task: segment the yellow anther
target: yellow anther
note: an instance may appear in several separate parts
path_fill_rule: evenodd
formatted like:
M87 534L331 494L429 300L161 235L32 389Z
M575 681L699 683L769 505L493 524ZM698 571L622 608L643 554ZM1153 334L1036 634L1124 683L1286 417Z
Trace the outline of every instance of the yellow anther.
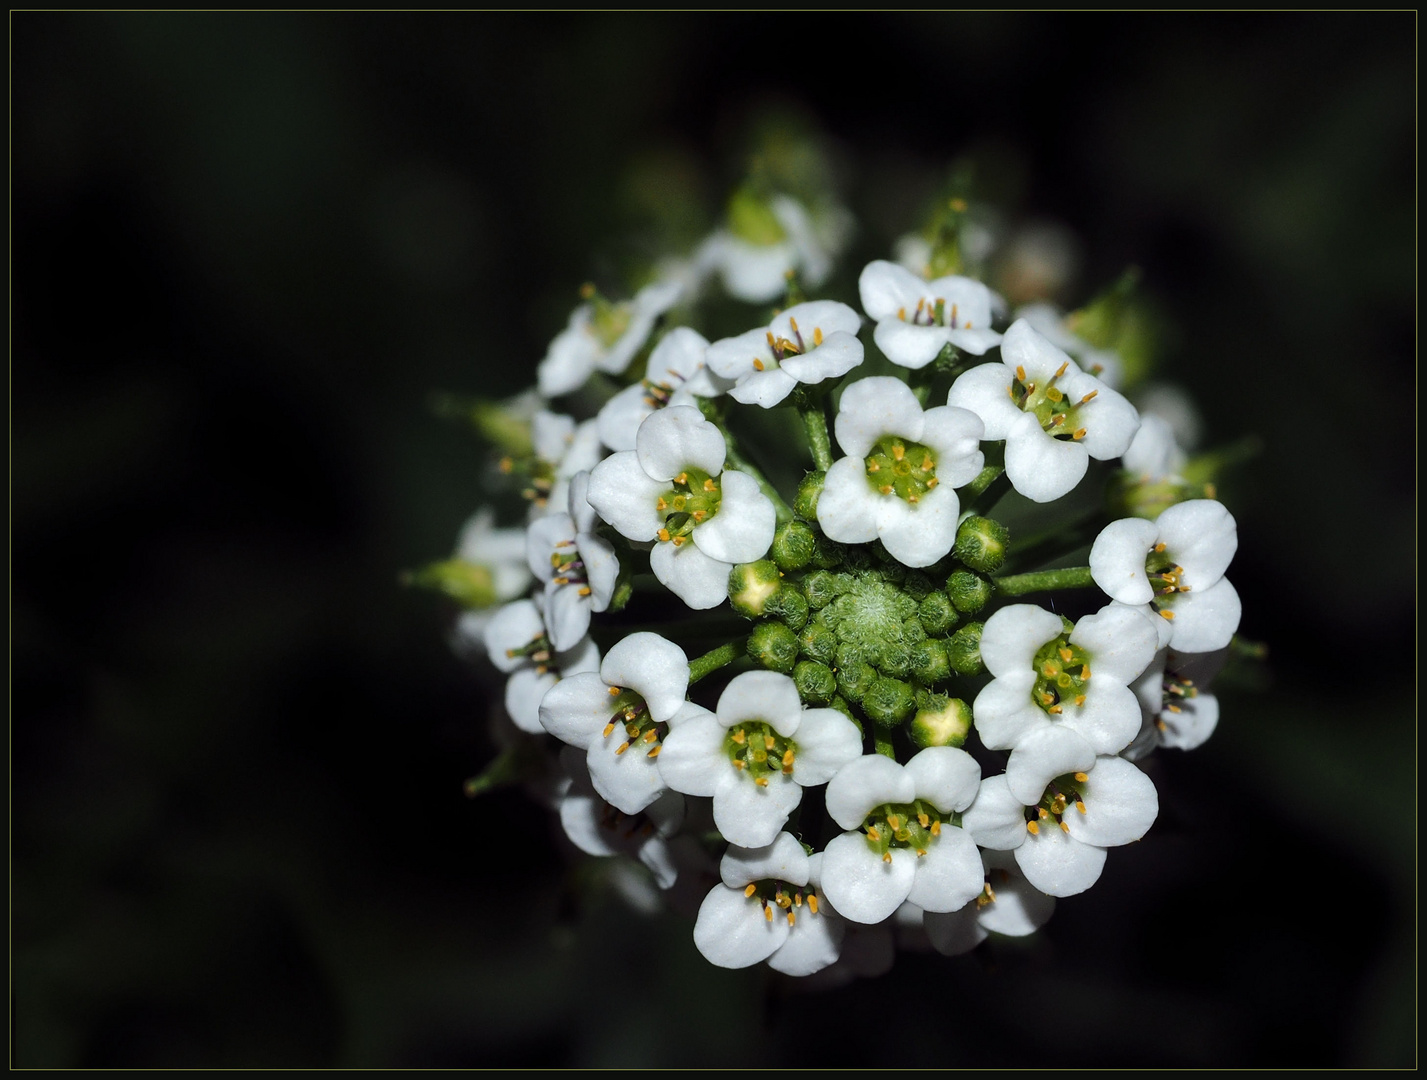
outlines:
M706 478L703 485L703 490L708 493L711 493L717 490L717 486L712 478Z
M893 861L889 850L883 854L882 859L885 863L889 864Z
M579 294L582 299L588 300L593 298L596 293L596 289L593 283L588 282L581 285L579 290Z
M782 769L782 775L791 776L793 772L793 766L790 764L785 764Z
M893 814L889 814L886 819L890 827L895 831L901 829L901 819L899 815Z
M1063 661L1070 662L1073 657L1073 653L1068 647L1062 646L1057 650Z
M1079 676L1082 681L1087 681L1091 676L1091 672L1087 664L1083 664Z
M668 509L668 503L661 495L656 502L656 510L661 512Z
M935 463L930 454L925 454L922 462L920 468L925 471L932 469L934 467Z
M891 450L892 456L895 460L900 462L903 458L905 454L905 447L900 443L894 443Z
M884 495L891 494L894 490L892 485L888 484L889 485L882 485L878 490Z
M1160 610L1159 614L1166 619L1172 621L1175 617L1173 612L1168 610Z
M544 675L549 671L548 666L544 664L537 664L535 668L536 675Z
M1048 708L1047 712L1054 715L1059 715L1063 713L1063 708L1059 703Z
M688 485L688 479L687 472L682 472L674 478L673 483L680 485Z
M915 504L919 502L919 496L914 493L909 493L906 497L906 501L910 504Z
M867 833L868 839L873 842L879 842L881 838L879 830L877 830L875 826L868 828Z
M654 746L651 750L649 750L646 756L649 758L654 758L658 757L662 750L662 743Z
M692 512L691 516L693 517L695 521L700 523L708 516L707 511L701 510L697 510Z
M916 314L920 314L924 307L926 302L924 298L919 298L916 309Z
M658 737L657 729L653 728L649 728L643 735L643 740L646 742L654 742Z
M1064 375L1068 369L1069 365L1068 361L1062 364L1055 374L1054 378L1058 378Z
M1090 401L1098 395L1098 390L1093 390L1086 394L1077 404L1084 405Z
M939 836L942 828L942 824L939 820L932 823L929 830L932 836Z
M820 327L815 327L813 334L813 342L815 347L820 346L823 342L823 335Z
M1075 440L1081 440L1087 435L1087 429L1082 427L1075 430L1072 437Z
M512 457L506 456L501 459L499 463L499 470L504 474L508 474L513 471L514 463Z
M1182 707L1172 704L1167 705L1167 710L1177 714L1182 712Z
M1204 486L1205 496L1209 499L1215 499L1217 490L1216 485L1212 483L1206 483Z
M951 314L951 321L953 326L956 324L958 315L958 305L953 302Z
M609 695L613 697L618 696L620 692L620 688L616 686L609 686L608 691Z
M1041 667L1042 675L1047 678L1054 678L1059 672L1059 668L1052 662L1048 661Z
M1084 814L1086 813L1086 807L1083 800L1077 799L1075 803L1075 807L1079 813Z
M768 784L768 779L765 777L755 777L755 782L758 786L767 788Z
M1077 772L1073 774L1074 779L1079 783L1084 783L1088 781L1088 774L1084 772Z
M744 890L744 896L748 898L753 896L757 889L756 883L749 883Z
M1049 817L1049 813L1044 807L1038 807L1037 810L1038 817L1043 820Z
M898 319L901 321L906 321L906 311L905 307L899 307L898 312Z
M918 848L914 849L915 853L918 857L924 857L927 853L926 849Z
M615 723L612 719L605 727L603 731L603 737L607 737L611 734L615 727Z
M628 750L630 744L628 742L624 742L616 749L616 756L621 755Z
M1085 704L1086 698L1086 694L1080 694L1075 697L1075 704L1077 707L1081 707Z
M874 460L867 465L867 473L874 473L880 471L880 464Z
M1038 823L1035 821L1028 821L1026 825L1027 831L1032 835L1038 835L1039 829Z
M633 721L637 715L637 711L632 708L627 708L624 712L624 716L627 721Z
M765 332L767 343L771 349L776 351L777 343L773 335L770 330Z
M764 906L764 910L766 921L772 922L774 917L773 912L773 908L765 904Z
M1067 823L1063 821L1059 821L1059 826L1064 833L1069 834L1070 830Z
M744 729L740 728L734 731L731 737L736 744L743 745L746 740Z
M932 476L926 483L927 488L930 489L935 488L939 483L938 478Z
M733 762L734 766L739 770L743 770L746 766L745 762L739 759L734 759Z
M814 894L810 894L808 898L808 905L810 910L813 914L817 914L818 910L818 897Z
M667 542L671 542L671 534L667 528L662 528L657 531L657 536L660 541Z
M796 919L794 911L790 909L787 912L787 920L790 927L794 926Z
M762 372L767 368L760 358L755 357L752 361L752 365L756 371Z
M929 816L924 813L919 813L917 816L919 824L924 828L928 827L929 823Z
M1023 366L1018 365L1015 371L1018 381L1024 384L1026 383L1027 379Z
M770 751L774 748L776 741L773 736L765 734L764 739L764 748Z
M1157 542L1154 546L1153 550L1158 553L1162 553L1165 549L1166 545L1162 542Z
M966 212L968 205L965 200L959 197L954 197L949 202L949 208L957 213L962 213Z
M788 748L782 758L782 764L786 767L791 767L794 763L794 754L792 749Z
M680 535L672 538L671 542L676 548L683 545L688 540L687 536Z
M1168 730L1167 725L1163 720L1156 720L1156 727L1162 732Z
M789 321L790 327L795 334L799 332L799 328L794 318L790 317Z

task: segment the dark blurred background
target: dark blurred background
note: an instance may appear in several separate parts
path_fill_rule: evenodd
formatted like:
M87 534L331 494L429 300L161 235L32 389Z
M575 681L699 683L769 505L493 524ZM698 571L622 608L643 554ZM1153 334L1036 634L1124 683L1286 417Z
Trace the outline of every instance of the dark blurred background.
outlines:
M938 16L74 15L12 15L12 1062L21 1066L852 1065L1410 1065L1415 1063L1415 15ZM1232 578L1246 602L1242 633L1269 645L1268 665L1224 684L1222 727L1203 750L1156 759L1162 816L1145 843L1113 852L1097 888L1064 902L1040 936L957 959L907 953L888 978L810 995L761 969L724 973L698 958L686 920L639 917L561 858L547 813L520 795L468 802L460 785L492 757L486 686L444 646L448 613L434 597L399 588L398 571L447 555L489 466L471 433L430 413L431 392L506 393L524 387L584 282L620 263L620 234L659 201L659 176L715 207L741 173L741 133L769 106L828 131L862 231L848 274L909 227L954 158L984 160L1011 214L1064 222L1085 244L1073 303L1136 263L1167 328L1166 368L1202 402L1211 445L1257 434L1264 450L1222 486L1242 536Z

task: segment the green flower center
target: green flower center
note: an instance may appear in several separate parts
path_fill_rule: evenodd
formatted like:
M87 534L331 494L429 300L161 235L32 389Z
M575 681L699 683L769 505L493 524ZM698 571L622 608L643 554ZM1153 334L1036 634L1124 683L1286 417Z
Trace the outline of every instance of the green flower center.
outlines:
M766 787L771 776L793 774L797 745L790 739L780 735L763 720L744 721L728 731L724 743L725 751L734 767L750 776L758 786Z
M1098 394L1098 390L1093 390L1077 401L1071 401L1055 383L1069 370L1070 365L1067 361L1042 385L1028 379L1023 367L1017 366L1009 391L1011 399L1019 409L1036 416L1043 429L1055 438L1063 440L1079 440L1085 438L1086 430L1081 424L1079 410Z
M873 809L866 817L861 828L870 847L881 855L884 861L891 862L891 849L898 848L913 850L918 856L925 855L933 842L940 834L944 824L955 824L954 815L944 815L933 806L922 799L908 804L883 804Z
M939 483L935 473L936 461L931 449L919 443L889 435L878 440L865 460L866 473L870 485L882 495L894 494L913 506L929 491Z
M611 716L603 731L603 737L608 738L621 728L622 742L616 751L617 756L635 750L641 751L651 758L657 757L662 748L662 739L668 730L668 723L654 721L649 713L647 704L641 695L631 689L619 687L610 687L611 706Z
M1088 654L1080 647L1070 644L1063 635L1043 645L1034 658L1033 665L1036 675L1031 694L1033 702L1052 717L1062 714L1064 704L1083 705L1091 672Z
M1174 613L1167 609L1180 594L1190 591L1190 585L1184 581L1184 568L1175 562L1174 558L1166 552L1163 542L1156 544L1146 558L1145 567L1147 576L1155 594L1150 605L1167 619L1173 619Z
M672 479L672 488L660 496L655 509L664 515L664 527L658 531L658 539L680 546L689 539L694 529L717 513L721 504L721 486L719 478L696 468L687 468Z
M1058 777L1049 784L1037 806L1025 808L1026 830L1033 835L1038 834L1041 828L1048 828L1054 825L1068 833L1069 829L1063 819L1068 809L1072 807L1080 814L1087 813L1083 798L1088 780L1088 773L1077 772Z

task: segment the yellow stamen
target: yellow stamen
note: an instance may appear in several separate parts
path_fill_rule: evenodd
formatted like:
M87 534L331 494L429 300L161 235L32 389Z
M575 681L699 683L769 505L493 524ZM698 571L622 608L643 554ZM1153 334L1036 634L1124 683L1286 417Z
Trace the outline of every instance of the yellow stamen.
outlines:
M708 516L707 511L701 510L697 510L692 512L691 516L693 517L695 521L700 523Z
M755 782L758 786L767 788L768 784L768 781L766 777L759 777L755 779Z
M643 738L644 742L654 742L658 737L657 729L651 728L644 733Z
M1086 807L1083 800L1077 799L1075 805L1079 813L1084 814L1086 813Z
M892 862L892 858L889 851L885 852L882 859L885 863L889 864Z
M1073 657L1072 651L1067 647L1059 647L1058 652L1064 662L1070 662Z
M688 485L688 479L687 472L682 472L677 476L675 477L673 483L681 485Z
M616 749L616 756L620 756L629 749L629 742L624 742Z
M906 311L905 307L900 307L898 310L898 319L901 321L906 321Z
M794 911L790 909L787 912L787 920L790 927L795 925L796 920Z
M934 836L939 836L942 828L942 824L939 820L932 823L929 832Z
M1088 781L1088 774L1084 772L1077 772L1073 774L1075 780L1079 783L1084 783Z
M890 827L895 831L901 828L901 820L899 815L893 814L887 815L887 821Z
M1061 829L1064 833L1069 834L1070 832L1067 822L1061 821L1060 820L1059 825Z
M761 372L765 370L765 365L759 358L755 357L752 361L752 364L755 370Z
M731 737L737 744L742 745L745 743L746 739L745 733L743 729L740 728L735 730L735 731Z
M765 734L764 739L765 750L766 749L771 751L775 745L775 739L770 735Z
M657 536L660 541L667 542L671 541L671 535L667 528L662 528L657 531Z
M646 755L649 758L654 758L658 757L662 750L662 743L653 747Z
M747 898L753 896L757 889L756 883L749 883L744 890L744 896Z
M1173 611L1161 610L1159 614L1166 619L1172 621L1175 617Z
M620 692L619 688L615 686L609 686L608 689L608 693L612 696L618 696Z
M1093 390L1080 399L1078 404L1083 405L1090 401L1098 395L1098 390Z
M1083 427L1076 429L1072 436L1074 440L1082 440L1086 435L1088 431Z
M1085 703L1087 695L1081 694L1075 697L1075 705L1078 707L1082 707Z
M703 485L703 490L708 493L712 493L716 490L717 486L711 478L706 478Z
M810 911L814 914L818 914L818 899L816 895L810 894L808 898L808 904Z
M1028 821L1026 827L1028 832L1032 835L1038 835L1039 829L1038 823L1035 821Z
M612 719L605 727L603 731L603 737L607 737L611 734L615 727L615 723Z
M879 842L881 838L879 830L878 831L875 826L869 828L867 831L867 836L870 841L874 842Z
M820 346L823 342L823 335L820 327L814 327L813 342L815 347Z
M766 921L773 922L773 908L765 904L764 909Z
M782 760L782 764L786 767L791 767L794 763L794 755L793 750L790 748L785 751Z
M900 462L903 458L905 454L905 447L899 443L894 443L892 449L892 455L895 460Z
M1068 361L1062 364L1055 374L1054 378L1058 378L1064 375L1068 369L1069 365Z
M578 591L578 595L585 597L592 595L592 589L588 586L582 586Z
M1092 676L1088 664L1082 665L1079 677L1083 681L1087 680Z
M927 814L923 813L917 815L919 824L924 828L928 827L929 823L929 818Z

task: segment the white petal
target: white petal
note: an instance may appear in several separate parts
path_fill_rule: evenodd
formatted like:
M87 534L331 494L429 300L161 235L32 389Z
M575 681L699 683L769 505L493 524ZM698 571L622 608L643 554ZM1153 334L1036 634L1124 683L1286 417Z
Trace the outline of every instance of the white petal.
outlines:
M635 451L621 451L605 459L592 470L587 498L603 519L628 539L639 541L652 541L664 524L663 516L656 508L657 500L667 488L667 481L654 480L641 468Z
M694 528L694 541L704 553L717 560L731 564L752 562L762 558L770 548L776 527L776 512L770 500L762 493L756 480L742 472L727 470L721 476L722 495L718 512Z
M932 280L925 287L925 294L933 304L938 300L942 301L948 327L961 332L989 330L992 322L993 295L988 287L975 279L963 276L951 275Z
M1045 728L1050 721L1046 713L1030 699L1036 677L1034 671L1027 669L999 677L983 688L973 703L974 722L978 734L986 748L996 750L1012 749L1036 732Z
M587 305L583 305L572 314L568 326L551 343L546 355L540 362L537 373L540 393L546 397L557 397L579 388L593 371L599 351L598 344L589 331L589 310Z
M1060 386L1072 400L1080 400L1093 391L1097 394L1091 401L1079 407L1079 415L1086 432L1081 444L1090 456L1098 460L1108 460L1119 457L1127 451L1140 425L1139 413L1128 400L1100 380L1086 373L1074 371L1061 381Z
M705 356L705 362L709 369L725 379L736 379L756 370L753 363L755 359L767 369L774 369L777 365L771 350L768 346L765 329L755 329L730 338L723 339L709 346Z
M1089 565L1094 582L1112 599L1131 605L1145 605L1153 599L1154 593L1146 575L1146 556L1156 543L1159 529L1154 522L1138 518L1127 518L1112 522L1099 533L1091 547Z
M850 333L836 332L827 337L821 345L801 355L791 355L784 358L780 368L803 384L815 384L830 378L839 378L863 363L864 351L862 343Z
M1096 752L1080 734L1061 725L1055 725L1033 734L1019 744L1011 753L1005 774L1010 793L1026 807L1039 803L1049 783L1057 776L1090 769L1096 762Z
M929 912L948 912L960 909L982 892L984 884L984 871L977 845L963 829L944 824L939 835L933 839L925 855L917 856L915 876L907 900Z
M873 336L878 347L893 364L913 370L921 369L931 362L951 339L951 331L942 326L910 324L894 317L877 321Z
M635 447L635 436L642 421L657 410L648 400L648 391L643 384L634 384L617 393L600 409L597 418L599 436L604 445L613 451L633 451Z
M1163 511L1156 522L1160 541L1164 542L1170 556L1185 569L1185 580L1193 590L1208 589L1222 577L1237 550L1237 529L1235 520L1222 504L1213 500L1201 499L1179 503Z
M940 483L954 487L963 486L975 478L984 466L984 455L979 448L984 432L984 424L976 414L964 409L951 406L942 406L925 410L923 433L920 441L932 449L936 458L936 473Z
M563 459L573 439L576 425L572 417L542 409L533 416L531 422L531 435L536 455L547 462L556 463Z
M878 537L891 555L906 566L921 567L930 565L948 554L954 545L960 507L958 496L949 483L926 492L916 505L909 504L894 493L882 496L878 508Z
M667 385L671 390L684 386L700 378L705 369L705 357L710 343L700 334L688 326L680 326L669 331L651 352L646 369L646 379L651 383ZM702 396L713 396L711 386L705 385L691 390Z
M991 348L1000 344L1003 335L990 329L955 329L949 331L949 337L952 344L962 351L978 356L983 355Z
M817 513L819 525L830 539L846 543L862 543L876 539L879 506L878 495L869 486L863 457L849 456L837 460L826 473L823 491L819 497Z
M587 763L595 790L609 803L626 814L637 814L659 797L665 789L656 758L651 758L642 743L631 744L620 754L619 747L629 743L624 727L618 726L607 738L597 734L590 740Z
M612 713L608 684L596 673L578 673L562 679L549 689L541 701L539 712L540 723L546 731L570 745L585 749L610 721Z
M1188 653L1209 652L1227 647L1240 623L1242 611L1240 598L1227 578L1221 578L1215 585L1203 591L1196 590L1177 595L1172 610L1175 614L1171 644L1175 650Z
M1035 502L1044 503L1057 499L1071 491L1084 476L1088 468L1089 455L1085 447L1076 441L1063 441L1046 434L1033 414L1025 413L1012 424L1006 440L1006 472L1016 491Z
M602 613L608 606L618 580L619 562L613 546L597 534L587 532L577 535L577 545L591 592L589 599L591 610Z
M650 553L651 569L656 578L688 606L696 610L705 610L722 604L728 597L728 577L733 564L714 559L705 553L693 542L677 546L670 542L659 542Z
M1032 604L1014 604L996 611L985 623L980 642L980 654L989 671L996 676L1018 675L1031 670L1035 655L1042 646L1060 636L1064 626L1058 615Z
M552 582L546 585L544 597L544 611L552 648L563 650L573 647L587 634L591 619L591 606L589 597L579 595L579 586L573 584L559 585Z
M598 673L601 661L601 655L593 640L587 637L565 652L556 653L553 659L554 666L560 671L562 678L584 672Z
M885 435L891 434L915 441L920 441L923 428L923 410L910 388L902 380L887 376L875 376L859 380L846 387L841 398L834 427L838 443L845 453L855 458L865 457L877 441Z
M687 468L698 468L714 476L722 471L726 453L726 446L723 436L713 424L706 420L698 409L691 406L671 406L654 413L643 422L636 437L636 452L640 464L648 475L657 480L669 480Z
M1025 318L1015 320L1004 334L1001 346L1002 362L1013 372L1019 366L1025 369L1031 381L1044 382L1064 365L1068 366L1067 375L1072 371L1079 371L1078 365L1063 351L1034 329Z
M1092 680L1102 674L1121 684L1127 684L1139 676L1153 659L1158 647L1154 626L1138 609L1112 604L1104 607L1094 614L1080 619L1068 639L1071 644L1081 647L1089 654Z
M929 802L943 813L964 811L977 797L981 779L981 767L972 756L961 749L950 747L929 747L914 755L905 765L907 772L913 777L917 799Z
M766 409L782 403L798 384L794 375L780 367L774 367L764 371L755 371L740 378L734 388L729 391L729 395L742 404L757 405Z
M787 271L795 269L796 259L793 245L785 241L771 246L756 246L728 236L724 242L720 268L724 287L733 297L748 303L767 303L780 297L785 290Z
M854 309L841 302L822 300L802 303L783 311L770 322L769 329L776 337L797 341L800 335L809 352L813 346L815 331L821 330L824 339L835 333L857 334L861 324L861 318ZM792 327L796 322L797 330Z
M890 849L890 862L884 860L860 832L847 832L833 839L825 848L822 866L823 892L838 914L855 922L872 924L879 923L893 914L911 891L916 872L916 856L906 849Z
M947 913L928 912L924 918L924 928L934 948L944 956L958 956L969 952L989 935L979 921L977 908L964 906L959 910Z
M1159 729L1159 739L1164 746L1175 749L1192 750L1203 744L1212 734L1217 726L1220 711L1217 696L1201 691L1194 696L1177 702L1180 711L1176 713L1165 710L1157 718L1165 724L1164 729Z
M998 850L1012 850L1023 843L1027 835L1024 812L1026 805L1011 793L1004 774L983 779L976 800L962 815L962 829L968 833L980 847Z
M1185 455L1175 442L1173 429L1167 420L1151 414L1141 414L1141 425L1130 445L1122 456L1122 465L1126 470L1145 481L1158 481L1177 473L1185 464Z
M909 803L916 798L915 781L900 764L880 754L863 755L843 767L830 781L826 790L826 807L829 815L843 829L858 829L871 809L885 803Z
M984 858L987 868L987 873L995 898L990 904L978 907L978 919L985 930L1010 936L1024 936L1033 932L1048 921L1054 911L1056 900L1031 886L1012 856L988 851Z
M735 768L724 750L728 729L711 713L705 713L682 723L668 732L662 741L663 748L657 760L665 784L671 789L693 796L712 797L728 771Z
M1079 788L1086 810L1083 815L1075 808L1067 809L1064 818L1071 835L1082 842L1102 847L1121 846L1141 839L1153 824L1158 814L1157 792L1149 777L1133 764L1117 757L1100 757L1088 774L1089 779Z
M1016 861L1030 884L1037 889L1053 897L1065 897L1078 894L1090 888L1100 877L1106 858L1105 848L1082 843L1056 827L1041 828L1038 835L1028 836L1026 842L1015 850Z
M845 765L861 756L862 738L855 725L842 713L830 707L804 710L796 732L796 748L793 777L800 786L809 787L826 783Z
M556 675L550 672L541 673L533 666L527 666L513 671L506 683L504 699L506 709L517 728L528 733L540 734L545 731L539 720L539 707L545 693L559 681Z
M1065 715L1058 726L1075 731L1081 735L1097 754L1118 754L1134 739L1140 728L1141 713L1139 700L1131 689L1114 682L1092 680L1085 688L1086 701L1082 706L1065 705Z
M599 857L612 855L616 852L609 842L610 837L609 830L601 826L601 819L607 808L602 800L593 795L570 794L560 801L559 814L562 826L568 837L579 849L587 854Z
M714 795L713 812L715 825L726 840L739 846L757 848L772 843L802 798L802 788L789 777L781 775L769 776L767 786L760 786L745 774L729 770Z
M847 925L844 920L824 909L815 914L805 906L795 912L796 923L792 926L787 940L768 960L768 967L787 975L803 978L822 970L838 960Z
M984 438L989 441L999 441L1007 438L1013 425L1025 415L1010 398L1010 391L1014 375L1011 369L1000 363L986 363L972 368L957 378L948 395L947 405L967 409L981 418L985 426Z
M871 319L878 321L897 318L899 311L914 311L918 300L925 298L926 282L900 265L883 260L877 260L868 264L859 275L859 296L863 309Z
M582 470L570 478L568 511L577 533L589 533L595 526L598 520L596 513L588 501L589 481L589 470Z
M539 609L532 600L519 600L506 605L499 609L486 625L483 636L490 660L500 671L508 673L531 662L526 657L508 655L513 650L522 649L545 632L544 622Z
M736 969L750 966L769 958L789 937L789 926L781 911L775 911L772 920L766 918L763 905L757 897L748 898L740 891L717 884L701 904L694 929L694 940L698 949L709 962L720 967Z
M601 664L600 675L608 685L631 688L645 699L651 716L658 722L665 722L683 706L688 685L689 671L687 656L682 649L657 634L645 631L629 635L610 649Z
M790 833L780 832L771 844L753 849L732 845L724 855L720 865L720 877L726 886L741 890L750 883L766 880L776 880L798 887L806 885L809 879L809 860L801 844Z
M763 670L746 672L734 677L722 693L716 709L718 719L725 729L731 729L743 722L757 721L766 722L785 738L797 732L803 715L801 701L793 678L776 672Z

